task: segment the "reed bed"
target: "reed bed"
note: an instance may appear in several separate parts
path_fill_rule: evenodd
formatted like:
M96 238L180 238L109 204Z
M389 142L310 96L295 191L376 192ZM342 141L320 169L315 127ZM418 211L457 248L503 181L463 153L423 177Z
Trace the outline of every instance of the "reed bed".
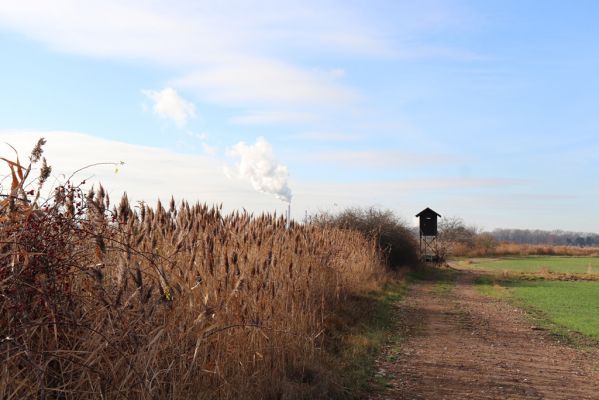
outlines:
M507 243L500 243L495 250L495 254L500 255L552 255L575 256L599 256L599 247L593 247L566 246L562 245L531 245Z
M37 191L26 182L32 165L40 160L41 153L33 151L28 168L7 159L13 181L0 205L0 399L184 399L193 398L246 399L327 398L339 391L334 367L330 372L324 363L327 324L334 311L348 296L376 285L383 273L378 245L355 231L294 223L274 214L254 216L245 212L223 213L219 207L172 201L166 206L131 205L125 195L115 208L102 188L83 193L83 186L68 182L58 188L50 202L38 202L43 176L34 181Z
M496 256L529 256L533 255L558 256L599 256L599 247L586 247L555 245L536 245L508 243L497 243L491 246L470 246L462 244L455 244L452 248L452 255L457 256L477 257Z

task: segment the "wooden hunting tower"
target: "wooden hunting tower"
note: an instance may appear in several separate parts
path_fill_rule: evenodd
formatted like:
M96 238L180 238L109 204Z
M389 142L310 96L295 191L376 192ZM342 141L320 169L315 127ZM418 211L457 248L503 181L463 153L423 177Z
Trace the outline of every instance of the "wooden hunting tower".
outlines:
M420 252L422 260L425 261L433 262L437 261L437 246L438 226L437 219L442 216L428 207L416 215L419 219Z

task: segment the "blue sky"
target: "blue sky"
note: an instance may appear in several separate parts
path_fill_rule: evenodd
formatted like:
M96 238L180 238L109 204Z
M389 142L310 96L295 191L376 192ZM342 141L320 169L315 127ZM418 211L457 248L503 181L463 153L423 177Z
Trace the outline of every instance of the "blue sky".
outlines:
M119 175L107 170L90 171L96 180L102 180L116 196L125 189L133 198L151 201L171 195L259 211L284 209L288 190L294 216L351 206L374 205L395 210L407 220L427 205L446 215L456 215L483 228L514 227L599 231L595 207L599 194L595 178L599 169L599 80L595 78L599 67L599 3L592 1L344 1L222 1L52 1L26 0L0 3L0 139L13 143L25 152L37 136L47 136L50 161L59 170L120 156L126 163Z

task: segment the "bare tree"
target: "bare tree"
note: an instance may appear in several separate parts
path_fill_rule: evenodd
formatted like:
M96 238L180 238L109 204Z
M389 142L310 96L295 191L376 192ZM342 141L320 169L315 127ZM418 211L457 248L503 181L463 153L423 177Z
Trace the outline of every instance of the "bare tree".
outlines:
M477 234L477 229L474 227L468 227L461 218L455 216L442 218L439 224L439 233L437 242L436 253L437 258L441 261L445 260L453 253L457 246L466 247L470 248L474 247Z

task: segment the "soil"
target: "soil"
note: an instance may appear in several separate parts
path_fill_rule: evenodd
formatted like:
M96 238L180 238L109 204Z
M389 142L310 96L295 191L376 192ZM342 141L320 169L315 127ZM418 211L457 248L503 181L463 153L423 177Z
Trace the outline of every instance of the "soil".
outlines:
M389 345L377 361L378 381L385 384L385 390L372 396L370 400L397 399L599 399L599 368L597 353L563 344L549 332L534 327L526 313L501 300L483 296L473 287L476 272L460 272L451 290L440 290L439 285L432 281L415 282L409 295L398 306L399 321L398 325L400 341Z

